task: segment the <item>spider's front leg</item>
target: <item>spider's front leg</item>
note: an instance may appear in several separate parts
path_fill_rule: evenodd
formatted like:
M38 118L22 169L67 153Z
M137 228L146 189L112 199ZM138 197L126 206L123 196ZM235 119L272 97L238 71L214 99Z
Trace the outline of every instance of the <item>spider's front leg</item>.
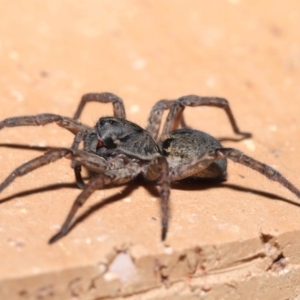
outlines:
M91 102L112 103L114 111L114 116L125 119L126 118L124 105L122 99L115 95L111 93L90 93L82 96L81 100L73 119L71 118L49 113L40 114L32 116L21 116L8 118L0 122L0 130L6 127L29 126L41 126L46 125L51 123L55 123L59 126L64 128L75 134L81 131L90 130L91 128L78 122L77 120L80 116L87 102Z
M140 173L140 166L133 160L127 164L124 168L121 168L109 170L101 174L98 174L91 178L89 182L85 185L83 191L79 195L73 204L69 212L65 221L62 226L61 230L56 234L49 240L49 245L55 242L67 234L69 231L76 213L78 210L92 194L94 192L99 189L102 189L110 185L121 185L131 181Z
M84 151L80 150L74 150L66 148L61 148L57 149L52 149L48 151L43 155L35 158L25 163L14 170L0 185L0 193L18 177L23 176L29 173L34 170L56 161L62 158L66 158L78 161L82 165L88 168L97 172L103 172L106 170L107 164L106 160L99 156L94 154L88 153Z
M77 121L70 118L54 114L44 113L46 114L42 114L31 116L21 116L8 118L0 122L0 130L6 127L30 126L43 126L51 123L55 123L59 126L64 128L68 130L74 134L78 133L78 132L90 129L88 126L84 125Z
M113 107L114 117L125 119L126 117L124 105L122 99L114 94L110 93L90 93L83 95L80 102L78 107L74 115L74 120L78 120L86 104L86 103L90 102L111 103L112 103Z
M33 159L20 166L13 171L0 185L0 193L18 177L23 176L36 169L56 161L64 157L71 152L71 150L62 148L63 149L54 149L50 150L43 155Z

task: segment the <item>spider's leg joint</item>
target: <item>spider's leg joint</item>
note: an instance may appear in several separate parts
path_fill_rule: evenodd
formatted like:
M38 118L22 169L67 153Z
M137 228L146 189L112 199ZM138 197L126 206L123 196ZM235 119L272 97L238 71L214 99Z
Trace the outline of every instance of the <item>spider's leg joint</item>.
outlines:
M215 152L216 156L217 159L221 159L225 157L225 155L219 150L221 149L217 149Z

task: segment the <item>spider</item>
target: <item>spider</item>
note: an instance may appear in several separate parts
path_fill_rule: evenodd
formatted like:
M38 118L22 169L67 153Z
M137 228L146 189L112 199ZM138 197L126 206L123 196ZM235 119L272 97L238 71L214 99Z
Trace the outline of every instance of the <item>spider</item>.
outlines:
M93 192L111 185L124 185L140 175L146 180L154 182L160 186L161 228L161 241L165 240L167 236L169 216L170 183L188 178L207 178L223 182L227 177L227 159L244 165L262 174L271 180L278 182L300 198L300 191L276 170L265 164L256 160L233 148L223 148L218 140L206 133L188 127L183 117L184 107L211 106L224 109L227 115L234 132L244 138L248 138L252 134L240 131L238 127L227 100L223 98L211 97L202 97L194 95L184 96L175 100L162 100L157 102L152 109L145 129L126 119L124 104L122 99L111 93L91 93L83 95L73 118L48 113L31 116L24 116L8 118L0 122L0 130L5 127L28 126L36 126L54 123L72 132L75 136L70 148L50 149L43 155L29 161L15 169L0 185L0 193L18 177L62 158L71 159L71 165L74 170L77 186L82 190L73 204L59 232L50 239L48 243L54 243L68 233L78 209L82 206ZM113 107L113 116L101 117L92 128L77 121L87 103L92 102L111 103ZM92 174L86 184L83 179L81 173L81 167L87 168ZM163 113L165 109L169 111L159 137Z

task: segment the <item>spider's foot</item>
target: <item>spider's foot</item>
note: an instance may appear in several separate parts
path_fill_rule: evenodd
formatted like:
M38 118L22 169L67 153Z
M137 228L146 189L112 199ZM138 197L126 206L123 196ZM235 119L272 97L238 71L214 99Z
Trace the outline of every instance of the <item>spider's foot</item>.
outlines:
M252 133L246 132L242 132L239 134L243 136L242 140L243 139L251 138L252 137Z
M52 244L59 240L60 239L64 236L66 235L66 233L61 231L60 231L51 238L50 239L48 242L48 244Z
M167 234L167 227L163 227L162 230L161 237L161 241L165 241Z

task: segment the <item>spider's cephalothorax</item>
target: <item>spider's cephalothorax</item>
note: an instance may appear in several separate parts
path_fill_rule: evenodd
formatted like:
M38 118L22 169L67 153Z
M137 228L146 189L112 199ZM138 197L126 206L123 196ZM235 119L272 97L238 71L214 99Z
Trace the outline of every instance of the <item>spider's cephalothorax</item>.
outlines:
M131 157L137 157L146 160L150 160L159 153L159 148L153 138L149 134L148 132L136 124L125 119L113 117L101 117L94 127L94 130L87 135L84 141L84 149L92 151L102 156L107 157L117 153L121 154L125 154Z
M16 177L25 175L33 170L63 158L71 159L77 184L79 188L83 189L75 201L60 231L50 239L50 243L55 242L69 231L78 208L83 204L94 191L105 188L106 186L125 184L131 181L139 175L143 176L146 180L156 182L160 187L160 200L162 224L161 240L165 240L168 228L169 212L169 199L171 182L192 177L214 179L220 181L225 180L227 175L227 158L244 165L262 174L271 180L278 182L300 198L300 191L278 172L269 166L256 160L233 148L223 148L219 141L206 133L187 127L182 114L186 106L212 106L224 109L235 133L244 138L250 137L250 134L239 130L228 103L226 99L213 97L202 97L194 95L185 96L175 100L161 100L153 106L145 129L127 120L122 99L111 93L84 94L73 118L48 113L33 116L11 117L0 122L0 130L6 127L46 125L53 122L73 133L75 137L70 148L51 149L43 155L32 160L15 169L0 185L0 192L13 182ZM94 127L90 127L77 121L86 103L92 101L113 104L114 117L101 117ZM87 182L81 178L81 167L87 168L93 174ZM160 136L161 121L164 110L169 111Z

